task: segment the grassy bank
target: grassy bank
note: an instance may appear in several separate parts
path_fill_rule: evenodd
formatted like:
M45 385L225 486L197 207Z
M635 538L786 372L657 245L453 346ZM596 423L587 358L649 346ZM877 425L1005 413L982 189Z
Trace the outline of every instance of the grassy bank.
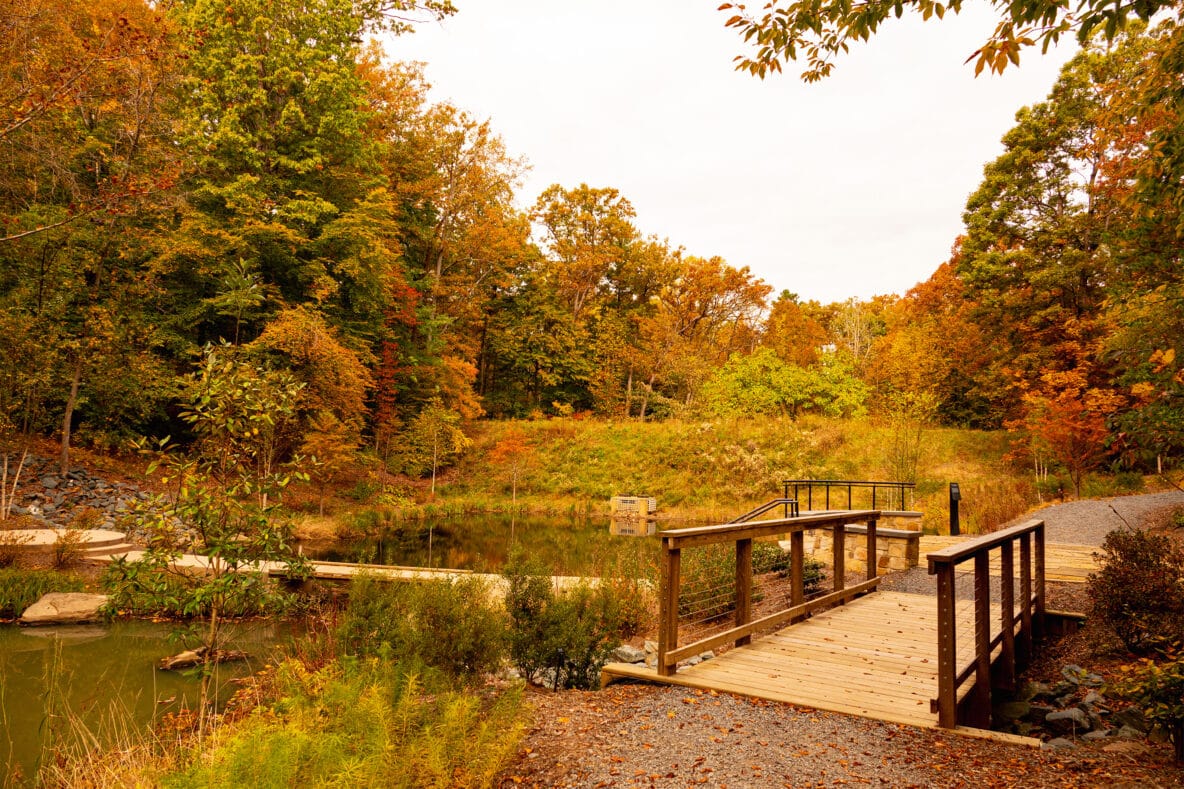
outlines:
M351 496L338 495L328 518L310 523L327 531L348 522L352 511L380 509L402 517L458 516L468 513L518 511L558 515L605 515L613 495L647 495L657 497L663 519L724 520L779 495L785 478L894 479L901 460L892 427L869 420L846 420L809 417L794 421L741 419L647 423L567 419L477 422L469 430L474 443L456 467L447 470L438 481L434 497L421 485L408 481L381 486L358 482ZM1031 475L1004 459L1010 447L1006 433L935 428L923 432L916 463L916 497L909 505L926 513L925 527L939 531L948 520L946 507L948 482L959 481L963 492L962 519L972 531L993 526L1039 503Z

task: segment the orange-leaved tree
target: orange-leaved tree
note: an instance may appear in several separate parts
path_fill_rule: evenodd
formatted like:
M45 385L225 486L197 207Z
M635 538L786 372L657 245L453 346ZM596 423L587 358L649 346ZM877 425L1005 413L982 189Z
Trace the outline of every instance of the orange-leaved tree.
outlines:
M1042 376L1042 388L1023 397L1025 414L1022 425L1030 436L1034 447L1044 450L1065 468L1072 480L1076 497L1080 499L1082 479L1085 473L1098 467L1107 456L1110 433L1106 420L1124 404L1124 397L1111 390L1087 387L1085 374L1078 369L1064 372L1052 372Z

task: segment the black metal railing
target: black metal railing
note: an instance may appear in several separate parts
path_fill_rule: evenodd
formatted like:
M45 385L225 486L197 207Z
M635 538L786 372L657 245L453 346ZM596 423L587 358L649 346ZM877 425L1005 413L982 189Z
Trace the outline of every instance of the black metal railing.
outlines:
M794 479L783 481L784 498L794 500L799 503L805 502L807 511L813 511L816 503L824 510L848 510L860 508L881 509L896 508L900 511L908 511L908 494L916 487L914 482ZM865 499L870 491L870 502L855 503L856 494Z
M781 498L774 499L726 522L730 524L749 522L779 507L782 508L781 518L798 517L799 513L798 503L795 499Z

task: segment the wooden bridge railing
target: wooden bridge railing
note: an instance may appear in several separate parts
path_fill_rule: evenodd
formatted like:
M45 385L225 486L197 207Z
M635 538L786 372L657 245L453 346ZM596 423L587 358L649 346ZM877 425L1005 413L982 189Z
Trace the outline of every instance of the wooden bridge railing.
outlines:
M844 603L856 596L874 590L879 583L875 558L877 509L821 515L670 530L658 533L662 543L657 670L662 677L676 674L678 661L731 641L737 646L746 645L757 631L801 618L819 608ZM681 550L729 542L734 543L736 560L734 625L725 631L684 646L678 647ZM752 540L784 534L790 535L790 590L788 607L752 621ZM804 530L824 527L834 529L833 591L808 602L804 601ZM863 523L867 525L867 580L848 587L845 582L845 525Z
M938 697L930 703L941 727L952 728L958 725L959 688L972 677L969 725L989 727L992 654L997 646L1000 650L996 667L997 685L1014 688L1018 661L1022 666L1030 659L1034 640L1041 636L1045 611L1045 533L1043 520L1032 520L1020 525L986 535L927 555L929 575L937 574L938 654ZM955 596L955 572L958 565L973 560L974 618L974 657L964 665L959 665L957 652ZM1000 633L991 638L991 599L990 550L1000 548ZM1018 613L1015 604L1015 545L1019 542L1020 604Z

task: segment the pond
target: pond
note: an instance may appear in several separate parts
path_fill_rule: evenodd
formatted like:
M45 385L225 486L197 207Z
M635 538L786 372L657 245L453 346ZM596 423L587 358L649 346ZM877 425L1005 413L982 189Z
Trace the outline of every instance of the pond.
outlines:
M539 560L556 575L595 576L617 563L654 559L657 555L657 540L644 535L653 535L653 524L624 521L613 524L607 519L495 515L482 515L444 520L427 520L383 522L377 513L359 515L357 523L366 534L350 539L302 544L302 550L310 559L408 566L437 567L497 573L505 563L512 547L518 546L528 555Z
M4 785L21 785L21 777L31 784L46 747L72 737L68 721L77 721L101 742L111 743L130 726L148 726L167 713L196 706L201 679L189 673L159 671L155 667L160 658L180 652L184 645L174 642L175 625L136 621L118 621L111 624L25 628L12 625L0 626L0 754L7 778ZM231 680L258 669L295 635L290 624L260 621L231 625L231 647L249 652L251 659L217 666L218 697L222 703L236 690Z

